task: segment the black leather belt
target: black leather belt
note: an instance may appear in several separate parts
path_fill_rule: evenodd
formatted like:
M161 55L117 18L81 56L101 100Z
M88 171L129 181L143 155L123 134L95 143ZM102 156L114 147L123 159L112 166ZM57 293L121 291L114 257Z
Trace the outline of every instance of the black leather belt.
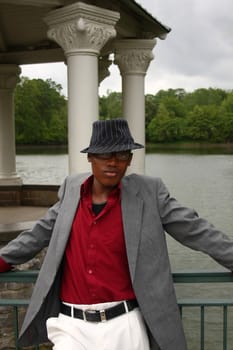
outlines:
M123 301L115 306L102 310L83 310L73 307L66 305L62 303L60 312L68 316L84 320L90 322L101 322L106 321L121 315L129 311L131 311L138 306L138 304L136 300L128 300L126 302L128 310L127 310L125 305Z

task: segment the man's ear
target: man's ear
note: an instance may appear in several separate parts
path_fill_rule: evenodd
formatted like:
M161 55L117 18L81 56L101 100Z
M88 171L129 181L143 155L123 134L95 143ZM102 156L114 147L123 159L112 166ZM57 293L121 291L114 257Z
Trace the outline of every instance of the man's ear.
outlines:
M88 152L87 157L88 162L91 162L91 153L90 155Z
M129 160L128 165L129 167L131 164L131 162L133 158L133 153L131 153L131 156Z

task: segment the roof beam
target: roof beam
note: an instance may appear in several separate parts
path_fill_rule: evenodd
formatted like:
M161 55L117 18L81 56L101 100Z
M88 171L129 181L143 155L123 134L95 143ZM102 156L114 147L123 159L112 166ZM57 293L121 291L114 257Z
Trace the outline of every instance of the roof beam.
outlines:
M61 48L57 48L55 49L30 51L10 52L0 52L0 64L20 64L18 65L27 64L41 63L58 62L65 62L65 58L64 53Z
M29 6L42 7L49 6L47 7L56 6L60 6L64 5L64 1L62 0L20 0L22 1L14 0L0 0L0 4L4 4L11 5L9 4L24 6Z
M4 38L2 32L0 32L0 51L3 52L7 50L7 49Z

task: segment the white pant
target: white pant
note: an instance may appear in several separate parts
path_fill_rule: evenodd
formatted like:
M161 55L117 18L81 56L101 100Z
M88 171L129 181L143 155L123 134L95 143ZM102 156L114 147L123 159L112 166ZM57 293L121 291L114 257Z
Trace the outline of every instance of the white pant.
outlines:
M105 322L94 323L85 321L61 314L55 318L49 318L47 321L47 325L48 337L54 345L53 350L134 350L149 350L149 343L145 325L138 307L133 310ZM104 303L100 304L92 305L92 309L100 310L114 305L117 303ZM84 309L90 309L90 307L78 305L77 307Z

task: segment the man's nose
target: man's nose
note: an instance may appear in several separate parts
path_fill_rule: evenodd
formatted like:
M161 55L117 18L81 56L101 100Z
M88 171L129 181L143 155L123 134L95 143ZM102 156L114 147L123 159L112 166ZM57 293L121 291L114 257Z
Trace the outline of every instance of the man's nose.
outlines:
M111 158L110 157L107 161L108 164L116 164L118 162L117 158L115 154L113 154L112 153Z

